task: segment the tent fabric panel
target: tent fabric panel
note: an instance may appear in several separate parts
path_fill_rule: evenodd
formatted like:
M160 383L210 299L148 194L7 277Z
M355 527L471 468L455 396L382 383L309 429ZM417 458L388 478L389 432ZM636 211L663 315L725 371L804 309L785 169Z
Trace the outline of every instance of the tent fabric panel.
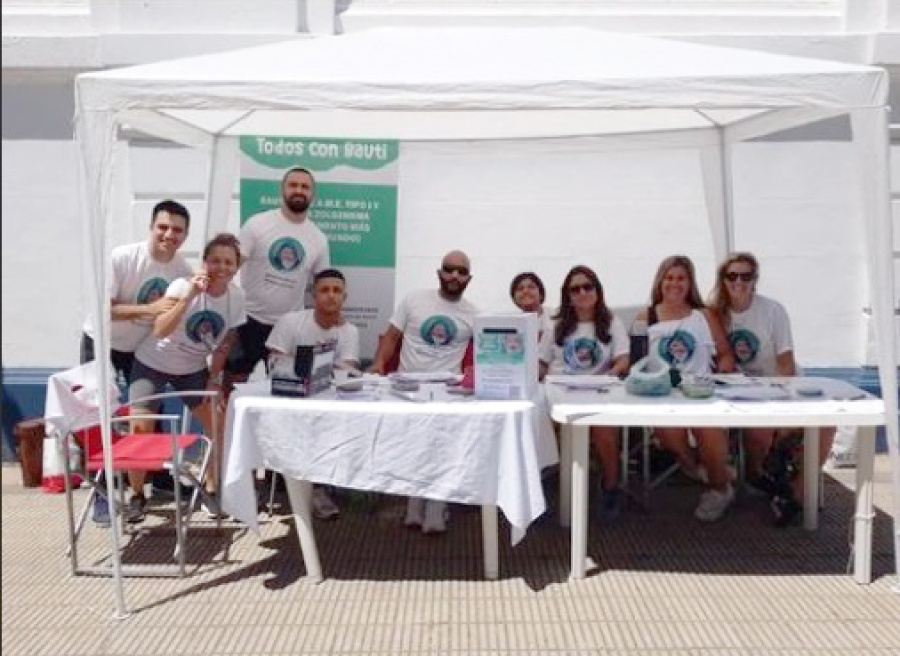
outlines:
M503 29L419 29L374 30L337 37L292 40L260 47L82 75L76 79L87 109L120 109L149 107L239 109L289 108L312 109L558 109L692 107L724 108L781 107L804 105L854 107L882 106L886 101L888 81L885 72L876 68L624 35L613 35L582 28Z
M898 359L894 318L894 307L897 297L894 285L892 220L890 202L889 134L886 108L863 111L855 111L850 115L856 148L862 206L867 225L869 281L878 350L879 376L884 404L888 446L891 465L894 512L894 543L895 571L900 577L900 432L898 411Z

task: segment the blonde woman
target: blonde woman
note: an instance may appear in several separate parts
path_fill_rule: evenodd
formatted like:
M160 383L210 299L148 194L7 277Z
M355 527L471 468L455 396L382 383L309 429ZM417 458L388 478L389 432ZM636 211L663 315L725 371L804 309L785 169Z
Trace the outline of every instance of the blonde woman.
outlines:
M638 313L637 320L646 322L648 326L649 352L661 358L682 373L704 375L714 371L729 372L734 370L734 361L722 326L716 314L703 303L697 286L694 265L688 256L676 255L667 258L660 264L653 283L650 306ZM703 480L706 486L694 514L700 521L716 521L722 517L735 498L727 466L728 443L726 430L719 428L690 428L697 442L696 454L690 445L688 429L676 428L655 429L655 435L661 446L674 454L684 472L692 478Z
M786 309L778 302L756 292L760 269L758 261L750 252L732 253L718 268L716 282L710 301L725 329L739 369L752 376L794 376L799 373L795 359L791 327ZM766 458L776 441L776 437L789 432L784 430L760 428L742 430L745 446L748 484L770 494L777 525L787 525L801 512L802 488L802 476L797 476L792 483L793 495L776 494L775 486L763 468ZM829 427L820 431L820 464L824 462L831 448L835 430Z

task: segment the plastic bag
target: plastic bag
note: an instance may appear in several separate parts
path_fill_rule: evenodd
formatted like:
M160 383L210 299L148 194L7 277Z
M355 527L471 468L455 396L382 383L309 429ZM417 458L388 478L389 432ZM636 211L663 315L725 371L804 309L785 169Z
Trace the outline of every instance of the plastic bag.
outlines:
M672 383L669 365L657 356L650 355L642 358L632 366L625 381L626 391L631 394L643 396L666 396L672 391Z

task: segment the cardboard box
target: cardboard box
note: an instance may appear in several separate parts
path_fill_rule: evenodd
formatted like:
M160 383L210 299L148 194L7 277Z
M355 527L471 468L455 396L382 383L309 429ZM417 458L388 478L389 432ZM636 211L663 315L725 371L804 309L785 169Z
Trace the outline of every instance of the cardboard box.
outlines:
M528 313L509 314L483 314L475 318L474 357L475 397L481 399L508 400L530 400L536 393L538 382L538 336L539 322L536 314Z

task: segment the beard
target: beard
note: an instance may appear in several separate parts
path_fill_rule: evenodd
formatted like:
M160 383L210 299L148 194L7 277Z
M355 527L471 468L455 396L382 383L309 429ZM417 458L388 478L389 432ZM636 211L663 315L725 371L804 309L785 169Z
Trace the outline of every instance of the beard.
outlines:
M309 207L311 200L301 195L295 195L290 197L285 196L283 199L286 207L292 212L298 214L305 212Z
M469 282L461 282L455 279L447 280L440 278L439 280L441 292L444 297L453 300L457 300L462 297L468 283Z

